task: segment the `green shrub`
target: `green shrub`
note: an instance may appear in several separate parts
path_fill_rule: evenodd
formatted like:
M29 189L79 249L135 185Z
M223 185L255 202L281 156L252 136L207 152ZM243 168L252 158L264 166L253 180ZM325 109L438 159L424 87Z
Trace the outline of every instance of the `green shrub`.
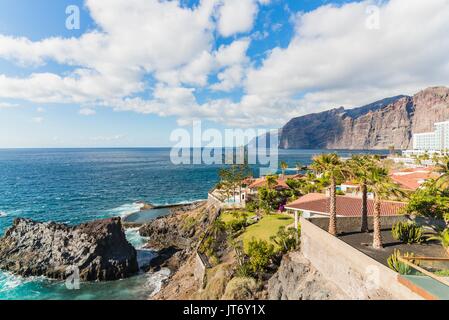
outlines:
M259 208L258 203L255 201L249 201L251 202L247 202L245 207L247 211L252 212L256 212Z
M299 234L297 234L297 231L293 228L286 229L283 225L282 227L280 227L276 235L271 237L270 240L277 245L278 245L280 252L285 253L296 249L297 247L297 239L299 239Z
M254 274L250 265L248 262L246 262L242 264L237 266L236 272L236 276L239 277L252 277Z
M182 229L185 230L189 230L193 228L196 224L196 219L192 217L187 217L182 226Z
M439 270L434 272L435 275L443 277L449 277L449 269L445 269L443 270Z
M390 268L400 274L404 275L408 275L412 273L413 269L408 265L400 261L399 261L398 257L402 256L399 250L395 249L392 255L391 254L387 261ZM406 253L405 252L404 257L414 257L414 253ZM414 260L409 261L415 264L415 265L419 265L418 261Z
M249 242L248 247L247 253L248 259L248 263L252 272L255 274L260 274L264 272L270 263L272 258L274 254L274 245L266 241L253 239Z
M440 241L441 245L447 250L449 247L449 228L446 228L446 229L442 231L428 237L428 240L436 240Z
M392 234L393 238L407 244L417 243L421 243L424 241L423 234L423 228L418 226L414 223L402 222L398 222L392 226Z

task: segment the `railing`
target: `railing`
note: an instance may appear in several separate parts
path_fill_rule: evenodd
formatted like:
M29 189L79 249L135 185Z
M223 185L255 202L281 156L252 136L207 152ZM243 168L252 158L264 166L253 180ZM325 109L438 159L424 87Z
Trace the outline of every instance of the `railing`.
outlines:
M414 263L412 262L414 261L443 262L448 262L449 264L449 258L426 257L425 257L408 257L402 256L404 257L398 257L398 260L403 263L425 275L447 286L449 291L449 281L444 277L439 276L433 273Z

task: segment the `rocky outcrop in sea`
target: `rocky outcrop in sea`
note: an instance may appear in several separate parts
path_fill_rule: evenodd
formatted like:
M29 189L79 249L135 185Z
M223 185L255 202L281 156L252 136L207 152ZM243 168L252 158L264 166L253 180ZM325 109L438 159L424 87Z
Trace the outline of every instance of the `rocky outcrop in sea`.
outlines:
M44 276L54 279L62 280L73 274L74 268L78 268L80 281L100 281L115 280L132 276L138 272L138 267L136 250L126 239L120 218L111 218L91 222L72 227L52 222L41 223L26 219L16 219L12 227L6 231L4 237L0 238L0 269L24 276Z

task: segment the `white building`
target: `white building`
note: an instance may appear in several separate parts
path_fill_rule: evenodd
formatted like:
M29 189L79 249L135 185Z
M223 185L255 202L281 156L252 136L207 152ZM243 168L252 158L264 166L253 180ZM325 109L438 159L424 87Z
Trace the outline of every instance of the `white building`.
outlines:
M413 134L413 150L410 150L406 153L414 154L418 154L426 152L432 153L439 152L446 152L449 148L449 120L444 122L439 122L434 124L435 128L436 129L432 132Z

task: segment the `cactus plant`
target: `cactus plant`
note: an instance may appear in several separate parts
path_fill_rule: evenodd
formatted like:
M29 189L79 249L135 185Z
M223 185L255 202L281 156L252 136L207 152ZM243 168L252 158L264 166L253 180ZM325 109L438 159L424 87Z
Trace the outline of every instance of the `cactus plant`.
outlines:
M423 234L423 228L419 226L414 223L402 222L398 222L392 226L392 234L393 238L407 244L417 243L421 243L424 241Z
M402 262L397 258L401 256L401 252L397 249L395 249L392 255L391 254L387 261L390 268L395 271L402 275L407 275L411 274L413 269L408 265ZM414 257L414 253L405 253L403 257L410 258ZM415 265L419 265L418 261L414 260L410 260L410 262L414 263Z

